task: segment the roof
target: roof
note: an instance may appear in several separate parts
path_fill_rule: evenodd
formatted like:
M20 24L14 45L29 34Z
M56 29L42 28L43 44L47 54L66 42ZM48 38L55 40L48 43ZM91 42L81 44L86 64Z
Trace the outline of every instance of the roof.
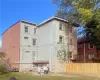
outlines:
M52 17L44 21L38 25L36 26L38 27L47 23L53 20L56 20L61 21L66 23L70 23L66 20L55 16ZM70 24L76 27L80 26L79 25L75 23L72 23L74 24Z
M36 26L38 24L30 22L29 21L21 20L21 22L26 23L31 25L35 25Z
M2 33L2 35L10 28L20 22L28 24L37 26L38 27L51 21L52 20L56 20L61 21L67 23L68 23L68 21L64 19L54 16L46 20L39 24L39 25L28 21L22 20L17 21L17 22L9 27L6 31ZM77 24L71 24L76 27L77 27Z
M68 21L64 19L57 17L54 16L44 21L38 25L36 26L38 27L47 23L53 20L58 20L63 22L68 23Z
M32 25L35 25L36 27L37 24L30 22L24 20L20 20L18 21L12 25L6 30L2 33L2 35L9 29L15 25L20 22Z
M89 41L86 39L87 38L83 36L83 37L78 38L77 42L79 43L77 44L87 43Z

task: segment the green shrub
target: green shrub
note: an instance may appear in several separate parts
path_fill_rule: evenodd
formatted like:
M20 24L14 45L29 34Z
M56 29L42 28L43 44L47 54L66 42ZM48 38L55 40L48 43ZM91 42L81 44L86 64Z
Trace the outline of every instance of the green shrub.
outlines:
M10 67L9 63L6 63L8 62L4 60L0 60L0 75L8 73L10 71Z

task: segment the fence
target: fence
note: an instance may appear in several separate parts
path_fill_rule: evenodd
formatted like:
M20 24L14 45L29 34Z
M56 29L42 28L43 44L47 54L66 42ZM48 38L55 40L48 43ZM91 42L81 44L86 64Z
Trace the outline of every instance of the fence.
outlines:
M80 73L85 74L83 73L90 74L100 74L100 63L70 63L66 64L66 72L71 73Z

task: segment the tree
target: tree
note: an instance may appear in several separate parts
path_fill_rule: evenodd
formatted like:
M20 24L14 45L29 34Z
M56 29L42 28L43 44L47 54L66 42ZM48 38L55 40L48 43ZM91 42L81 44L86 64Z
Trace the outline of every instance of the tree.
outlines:
M8 60L4 59L6 57L6 53L4 52L0 52L0 75L4 74L9 72L11 67L9 63L9 60L7 59Z
M98 10L100 7L100 0L53 0L53 4L54 2L59 8L57 11L57 12L56 16L66 19L71 23L77 23L81 25L79 26L84 26L86 28L86 26L84 25L88 24L86 23L92 20L90 19L93 19L94 16L98 14L97 18L99 19L98 16L100 16L100 12L98 12ZM83 29L82 32L78 32L81 33L83 34Z
M85 31L85 35L87 36L90 41L91 39L91 43L95 45L97 49L98 48L99 50L98 46L99 48L100 34L100 0L53 0L53 4L54 2L59 8L59 10L57 10L57 15L55 16L61 17L68 20L70 23L77 23L81 25L79 26L82 26L86 29L82 30L81 34L82 33Z
M10 68L10 64L5 60L0 60L0 75L5 74L9 72L11 67Z
M0 52L0 59L4 59L2 58L6 57L6 53L4 52Z
M73 22L78 23L82 25L85 25L87 21L89 21L91 19L98 7L99 5L100 7L100 0L53 0L53 4L54 2L59 8L57 11L57 15L55 16L61 17L65 19L69 20L70 23L75 23Z

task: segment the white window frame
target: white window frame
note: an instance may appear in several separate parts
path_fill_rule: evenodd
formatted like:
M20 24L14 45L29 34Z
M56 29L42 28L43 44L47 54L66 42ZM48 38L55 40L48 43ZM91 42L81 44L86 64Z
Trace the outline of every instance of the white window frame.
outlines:
M25 51L25 53L30 53L30 51Z
M24 32L27 33L29 33L29 26L27 26L25 24L24 28ZM26 31L25 27L26 28L27 27L27 32Z
M73 39L71 37L69 40L69 44L72 45L73 43Z
M72 58L73 56L73 52L71 52L73 51L69 52L69 58Z
M25 40L28 40L28 37L24 37Z
M64 36L59 35L59 43L64 43ZM60 41L60 37L62 37L62 41Z
M34 28L34 34L36 34L36 32L37 28Z
M33 38L32 41L32 45L35 45L36 45L36 40L38 39ZM34 44L34 40L35 40L35 44Z
M93 47L93 48L90 47L91 45L89 42L88 47L90 49L94 49L94 45L92 43Z
M64 29L63 23L61 21L59 24L59 30L63 31Z
M70 29L70 33L74 32L73 31L73 27L71 26L68 28Z

